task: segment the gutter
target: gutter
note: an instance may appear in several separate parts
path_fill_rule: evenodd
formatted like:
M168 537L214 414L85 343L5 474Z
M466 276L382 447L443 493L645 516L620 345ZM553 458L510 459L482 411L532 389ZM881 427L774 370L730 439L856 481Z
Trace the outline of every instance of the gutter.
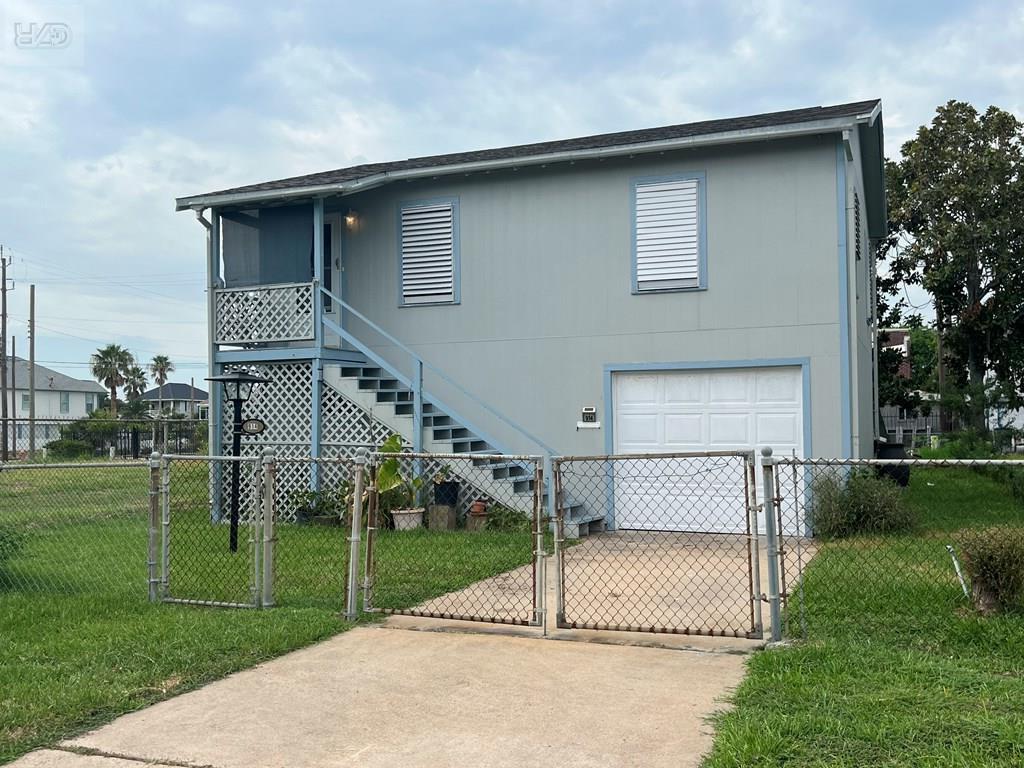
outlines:
M861 123L872 124L880 112L880 103L871 112L856 116L707 134L634 144L546 153L521 157L479 161L386 172L354 180L329 184L234 193L200 195L176 199L176 211L192 209L199 211L207 207L235 205L275 200L351 194L381 186L389 182L523 167L562 162L572 162L670 151L680 149L797 137L848 130Z

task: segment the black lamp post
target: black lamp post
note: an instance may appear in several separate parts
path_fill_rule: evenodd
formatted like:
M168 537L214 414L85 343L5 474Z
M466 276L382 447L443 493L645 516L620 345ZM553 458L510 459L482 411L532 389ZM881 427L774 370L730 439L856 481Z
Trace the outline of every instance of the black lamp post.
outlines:
M229 373L217 376L207 377L207 381L222 383L226 398L233 403L232 455L237 459L240 455L242 428L242 406L251 396L254 385L271 383L271 379L255 375L243 370L236 370ZM239 508L240 462L236 460L232 464L231 472L229 549L233 552L237 551Z

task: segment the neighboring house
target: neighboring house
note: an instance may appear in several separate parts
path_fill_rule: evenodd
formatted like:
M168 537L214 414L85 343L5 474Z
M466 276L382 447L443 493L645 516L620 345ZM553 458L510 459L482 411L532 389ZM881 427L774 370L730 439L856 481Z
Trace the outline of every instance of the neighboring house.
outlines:
M76 379L37 364L34 371L35 403L35 419L47 423L37 423L35 427L36 447L41 448L48 442L59 437L60 429L56 421L71 421L85 417L98 407L106 390L95 381ZM8 424L8 445L27 450L30 441L29 424L28 420L30 415L29 362L22 357L8 358L6 369L7 377L8 414L14 424Z
M260 440L246 441L249 452L268 442L305 455L335 455L351 442L375 442L394 429L414 446L438 451L585 454L773 448L779 453L834 457L871 456L877 432L873 242L886 233L881 103L870 101L358 166L180 198L176 207L197 212L208 226L211 368L249 367L273 378L245 409L269 425ZM226 433L218 388L211 393L211 450L217 451Z
M156 412L161 411L161 403L163 411L192 418L202 418L206 413L209 393L192 385L184 383L168 382L161 388L155 387L143 393L142 398L149 410Z

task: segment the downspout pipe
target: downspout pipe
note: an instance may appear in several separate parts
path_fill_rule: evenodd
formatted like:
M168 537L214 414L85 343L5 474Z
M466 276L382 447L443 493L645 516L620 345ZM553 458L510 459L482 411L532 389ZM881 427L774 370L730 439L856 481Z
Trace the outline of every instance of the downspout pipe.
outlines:
M208 356L208 375L216 375L215 364L215 330L214 326L216 278L215 274L213 252L213 224L203 216L205 209L195 209L196 220L206 229L207 300ZM216 438L216 430L220 416L219 403L219 393L214 386L209 392L208 426L208 453L214 455L218 442Z

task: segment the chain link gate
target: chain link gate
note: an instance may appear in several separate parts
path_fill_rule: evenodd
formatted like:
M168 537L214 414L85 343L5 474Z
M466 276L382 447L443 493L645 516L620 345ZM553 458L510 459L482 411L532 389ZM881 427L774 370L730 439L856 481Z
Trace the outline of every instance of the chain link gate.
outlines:
M556 458L553 462L556 508L557 618L559 627L747 637L761 637L760 563L754 458L752 452L705 452ZM577 518L590 519L603 513L605 530L574 540L564 538L567 525Z
M160 552L156 560L159 567L158 597L165 602L231 607L257 607L261 600L260 542L261 536L262 499L260 460L255 458L166 456L159 460L161 521ZM237 465L239 473L238 500L238 551L231 551L229 544L230 521L229 516L233 464Z
M542 622L544 525L541 518L544 478L538 457L485 454L375 453L368 466L368 497L365 554L363 565L363 607L365 611L495 623L539 626Z

